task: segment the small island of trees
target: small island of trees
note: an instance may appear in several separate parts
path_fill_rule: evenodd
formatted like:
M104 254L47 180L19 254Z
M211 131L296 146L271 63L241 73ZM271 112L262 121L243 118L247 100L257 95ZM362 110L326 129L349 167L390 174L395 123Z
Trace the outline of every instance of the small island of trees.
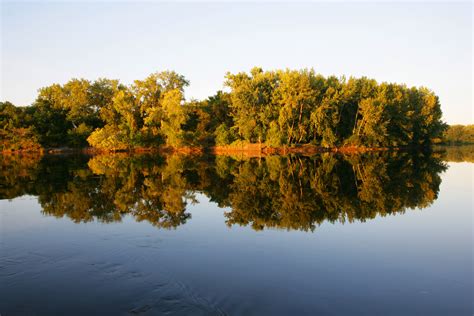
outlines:
M8 102L0 102L0 151L39 150L46 148L70 147L79 148L91 146L99 150L114 151L167 147L172 148L188 147L239 146L246 144L258 144L277 148L306 144L323 148L354 147L396 147L427 146L441 141L447 126L443 121L438 97L427 88L408 87L402 84L382 83L366 78L325 77L310 70L285 70L265 71L260 68L254 68L249 72L227 73L224 84L226 91L220 91L204 100L185 100L184 89L190 83L181 75L172 71L154 73L143 80L136 80L130 85L124 85L117 80L103 79L92 81L81 79L73 79L62 85L56 84L39 89L38 95L32 106L18 107Z

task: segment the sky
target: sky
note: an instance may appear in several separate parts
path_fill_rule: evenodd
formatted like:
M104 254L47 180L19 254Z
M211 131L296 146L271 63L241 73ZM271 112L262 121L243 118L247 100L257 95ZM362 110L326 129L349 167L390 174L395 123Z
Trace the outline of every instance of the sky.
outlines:
M456 3L449 2L427 3L352 3L348 2L278 3L208 3L188 2L170 3L90 2L82 3L60 2L1 2L1 68L0 101L9 101L17 105L28 105L33 102L39 88L55 83L64 83L72 78L84 78L92 80L102 77L118 79L127 85L156 71L174 70L183 75L191 82L186 91L186 98L204 99L222 88L226 72L248 71L255 65L267 70L285 68L312 68L324 75L366 76L377 80L431 88L439 97L445 121L450 124L470 124L474 123L472 78L473 6L472 2Z

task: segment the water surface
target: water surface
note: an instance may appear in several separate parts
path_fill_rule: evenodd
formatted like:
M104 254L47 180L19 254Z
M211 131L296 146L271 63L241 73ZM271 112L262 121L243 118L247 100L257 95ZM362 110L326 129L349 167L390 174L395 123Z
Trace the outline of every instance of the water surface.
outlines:
M251 158L132 155L123 154L90 156L1 156L0 191L1 248L0 257L0 314L5 315L86 315L90 314L199 315L472 315L473 305L472 164L461 154L430 153L376 153L353 155L324 154L312 157L281 157Z

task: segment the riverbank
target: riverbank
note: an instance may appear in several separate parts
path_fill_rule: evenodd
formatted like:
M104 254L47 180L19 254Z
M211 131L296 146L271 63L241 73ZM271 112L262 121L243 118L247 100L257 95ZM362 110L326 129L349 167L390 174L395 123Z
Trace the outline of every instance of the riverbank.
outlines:
M2 154L66 154L72 154L76 153L91 154L122 152L135 153L165 153L199 154L203 153L219 155L236 155L253 156L282 155L293 154L310 155L327 152L354 153L361 153L375 151L395 151L403 148L397 147L360 147L354 146L332 147L330 148L306 144L289 146L275 147L268 146L264 144L241 144L237 145L214 146L204 147L191 146L181 147L171 147L167 146L157 147L137 147L124 150L111 150L105 151L91 147L79 148L62 147L58 148L46 148L39 150L33 150L25 149L13 151L1 151Z
M214 146L207 149L212 153L218 155L252 154L269 155L280 155L293 154L310 155L327 152L354 153L362 153L372 151L378 151L399 150L399 147L394 147L390 148L386 147L360 147L352 146L332 147L330 148L306 144L290 146L275 147L267 146L263 144L244 144L242 145Z

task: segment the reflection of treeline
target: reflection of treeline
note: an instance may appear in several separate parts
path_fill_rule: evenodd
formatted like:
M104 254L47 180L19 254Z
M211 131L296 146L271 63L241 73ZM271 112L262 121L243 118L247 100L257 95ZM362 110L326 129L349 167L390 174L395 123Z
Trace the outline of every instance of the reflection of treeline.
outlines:
M228 224L252 225L254 229L262 229L266 227L274 227L288 229L313 229L324 221L363 221L374 217L403 212L408 208L426 207L436 199L441 180L438 173L444 169L437 159L410 155L375 155L337 156L327 154L308 159L296 157L285 159L275 156L267 158L265 164L253 159L238 165L238 174L235 178L228 200L232 210L226 214Z
M33 155L0 155L0 199L11 199L20 196L29 194L33 195L37 195L36 188L36 183L38 180L38 173L39 163L41 159L41 155L31 154Z
M93 82L83 79L73 79L62 85L56 84L40 89L36 100L30 107L16 107L8 102L0 102L0 150L38 149L40 147L83 147L89 145L105 150L122 150L140 147L155 147L165 144L172 147L221 145L251 143L264 143L273 147L307 144L325 147L350 146L382 147L393 146L428 145L439 140L446 125L441 120L441 112L438 98L431 90L390 83L378 83L374 80L366 78L324 77L311 70L288 70L266 71L255 68L249 73L226 74L225 82L228 92L221 91L205 100L184 100L184 89L189 83L183 76L170 71L153 74L128 86L121 84L118 80L100 79Z
M462 146L437 146L433 149L437 152L443 157L443 160L450 162L474 162L474 145L464 145Z
M140 221L145 220L158 227L171 228L185 223L191 216L186 210L187 203L197 203L194 193L199 192L204 194L221 207L230 207L225 214L227 224L249 225L256 229L271 228L312 230L325 221L335 222L360 221L390 214L402 213L407 209L427 207L436 199L441 181L440 174L445 168L438 156L403 153L396 154L387 152L359 155L344 155L324 154L311 157L291 156L287 157L277 156L237 160L224 156L209 156L192 157L181 155L161 156L116 154L95 156L89 159L84 156L70 156L64 157L46 156L42 159L25 165L23 169L14 158L2 161L0 198L11 198L25 194L38 195L45 214L61 217L66 216L77 222L86 222L94 220L105 222L120 221L127 213Z

